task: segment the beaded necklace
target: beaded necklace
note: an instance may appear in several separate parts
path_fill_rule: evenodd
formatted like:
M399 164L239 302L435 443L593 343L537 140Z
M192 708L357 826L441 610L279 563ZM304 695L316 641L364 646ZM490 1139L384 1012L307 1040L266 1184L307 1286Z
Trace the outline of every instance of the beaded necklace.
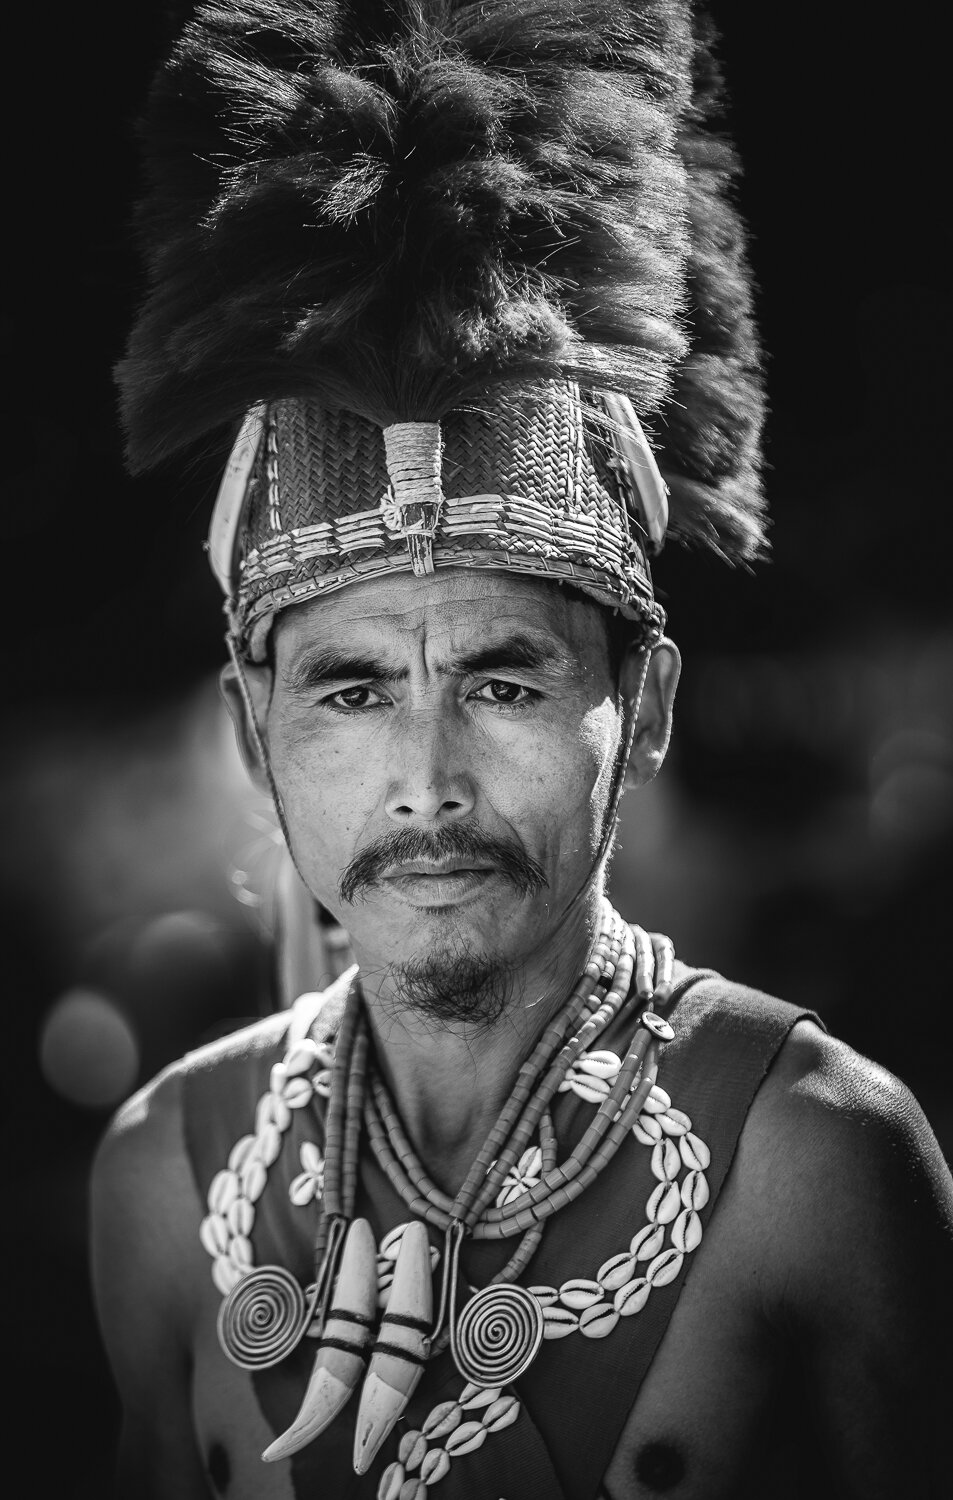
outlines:
M452 1200L431 1181L407 1140L383 1078L370 1057L368 1028L358 992L351 988L334 1049L300 1038L271 1073L270 1107L258 1127L275 1131L263 1154L240 1141L210 1190L202 1240L216 1259L216 1282L227 1294L219 1318L219 1337L228 1356L245 1368L262 1368L287 1356L305 1334L323 1338L301 1415L264 1455L274 1459L294 1451L328 1425L328 1366L322 1355L365 1368L376 1308L385 1303L384 1320L371 1352L361 1409L377 1361L404 1389L385 1391L387 1412L365 1414L363 1451L355 1444L355 1469L363 1473L405 1406L427 1359L448 1344L466 1384L460 1407L484 1407L496 1425L504 1425L499 1400L514 1419L513 1403L500 1392L528 1368L543 1338L558 1338L575 1329L589 1337L603 1337L620 1318L639 1311L652 1287L670 1281L702 1236L697 1211L708 1197L703 1174L708 1151L656 1082L658 1045L672 1038L672 1029L647 1003L624 1060L591 1049L628 996L635 960L631 931L606 904L603 923L578 987L523 1064L512 1092L459 1192ZM593 1280L572 1279L559 1288L518 1286L514 1283L535 1249L547 1218L579 1196L605 1166L630 1130L653 1149L652 1171L659 1180L647 1207L649 1222L627 1250L609 1259ZM324 1194L324 1211L315 1251L315 1280L305 1292L283 1267L251 1268L251 1255L230 1253L251 1227L247 1211L236 1215L231 1180L264 1155L274 1161L291 1111L312 1089L327 1096L324 1161L308 1146L308 1166L289 1189L295 1203ZM362 1220L353 1220L361 1131L414 1220L382 1241L376 1264L391 1262L390 1295L375 1277L372 1296L350 1296L363 1310L343 1305L341 1286L351 1287L358 1258L373 1267L375 1247L355 1249ZM521 1236L516 1251L489 1285L472 1293L457 1316L458 1248L466 1235L476 1239ZM558 1165L550 1105L556 1093L570 1089L599 1108L567 1160ZM420 1219L445 1235L438 1314L419 1317L424 1275L429 1300L432 1250ZM415 1284L409 1315L392 1308L392 1296ZM226 1258L218 1221L236 1221ZM665 1224L672 1228L672 1250L661 1249ZM352 1389L331 1390L339 1409ZM689 1175L680 1190L673 1178L685 1167ZM261 1195L260 1171L246 1185ZM648 1261L645 1277L634 1276L640 1260ZM307 1413L310 1394L321 1409ZM238 1277L223 1271L238 1261ZM468 1451L458 1440L450 1455Z

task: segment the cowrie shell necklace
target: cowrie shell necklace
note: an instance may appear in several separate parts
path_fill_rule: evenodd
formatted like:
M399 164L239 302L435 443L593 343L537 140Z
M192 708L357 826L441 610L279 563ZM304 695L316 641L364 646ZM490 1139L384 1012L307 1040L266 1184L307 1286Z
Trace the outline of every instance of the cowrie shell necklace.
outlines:
M579 985L521 1069L516 1086L455 1201L432 1184L407 1143L379 1072L368 1064L368 1034L359 997L351 992L334 1050L304 1037L272 1071L269 1090L256 1113L256 1136L242 1137L209 1190L209 1214L202 1226L203 1243L213 1256L215 1284L225 1293L218 1332L226 1353L245 1368L261 1368L287 1356L305 1334L316 1336L324 1326L345 1235L352 1220L362 1122L379 1161L410 1211L446 1235L439 1313L416 1356L418 1377L426 1357L449 1344L469 1390L493 1393L488 1404L496 1431L498 1393L528 1367L543 1337L558 1338L576 1329L589 1337L602 1337L619 1318L639 1310L652 1284L664 1284L670 1251L640 1288L618 1280L636 1249L614 1258L607 1282L622 1306L606 1307L596 1282L526 1290L514 1282L536 1247L546 1218L589 1186L632 1127L640 1141L667 1098L655 1085L658 1047L673 1036L670 1026L647 1005L625 1059L591 1048L629 994L634 944L628 928L607 903L605 920ZM314 1092L327 1097L325 1159L312 1146L302 1147L302 1172L291 1185L292 1202L323 1196L325 1211L315 1252L316 1279L304 1292L281 1267L252 1268L250 1237L256 1202L294 1110L308 1104ZM523 1237L516 1253L489 1286L473 1294L456 1319L458 1247L467 1232L475 1238ZM558 1165L549 1105L556 1092L571 1090L599 1108L567 1162ZM365 1471L399 1414L378 1422L377 1439L357 1470ZM429 1297L430 1251L417 1249L422 1268L409 1277L421 1284L425 1262ZM692 1211L692 1240L698 1241L697 1214ZM363 1333L354 1348L364 1350L369 1338ZM672 1127L680 1129L679 1111L672 1111ZM506 1402L507 1425L517 1414ZM331 1318L352 1316L339 1308Z

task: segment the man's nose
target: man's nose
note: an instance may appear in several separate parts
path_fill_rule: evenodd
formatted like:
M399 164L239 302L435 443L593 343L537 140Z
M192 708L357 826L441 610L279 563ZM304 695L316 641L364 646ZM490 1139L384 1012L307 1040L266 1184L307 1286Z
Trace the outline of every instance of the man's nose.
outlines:
M393 746L394 757L385 804L387 816L399 824L459 821L472 811L476 800L474 783L467 767L461 726L455 726L441 713L428 711L409 714Z

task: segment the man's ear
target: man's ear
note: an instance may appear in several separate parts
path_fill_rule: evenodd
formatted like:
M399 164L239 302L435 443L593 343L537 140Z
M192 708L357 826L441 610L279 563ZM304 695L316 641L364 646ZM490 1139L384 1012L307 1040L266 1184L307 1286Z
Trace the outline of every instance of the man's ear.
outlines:
M222 669L219 679L220 692L232 721L238 747L248 774L257 788L267 793L271 790L263 756L267 752L266 727L267 713L272 691L272 670L265 664L243 663L241 669L248 695L247 702L236 664L231 660Z
M623 663L620 675L620 686L627 708L627 717L636 714L636 725L626 778L629 786L643 785L654 778L661 766L667 751L671 732L674 701L681 668L680 652L672 640L664 638L651 649L647 665L644 650L631 649Z

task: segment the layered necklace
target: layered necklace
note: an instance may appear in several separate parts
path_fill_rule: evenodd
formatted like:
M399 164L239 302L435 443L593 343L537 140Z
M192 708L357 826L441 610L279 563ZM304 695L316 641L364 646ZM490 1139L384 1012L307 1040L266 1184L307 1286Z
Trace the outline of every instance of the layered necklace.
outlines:
M370 1045L368 1024L358 987L352 982L333 1049L304 1037L271 1072L269 1094L259 1107L258 1134L236 1143L227 1168L213 1180L201 1237L215 1260L216 1283L226 1294L218 1320L219 1338L228 1357L245 1369L261 1369L288 1356L306 1334L319 1341L314 1366L298 1416L262 1455L269 1460L287 1457L326 1430L361 1385L353 1457L355 1472L365 1472L404 1411L429 1359L449 1347L470 1406L482 1411L481 1442L488 1413L499 1426L514 1418L514 1399L501 1393L529 1368L544 1339L574 1331L598 1338L643 1305L652 1287L672 1279L702 1237L698 1211L707 1199L707 1148L656 1082L659 1048L675 1034L649 1001L642 1009L624 1057L595 1047L628 998L637 953L632 931L605 902L600 927L580 981L520 1068L513 1089L456 1195L450 1196L431 1180L409 1141ZM630 1131L652 1148L652 1170L658 1181L647 1206L647 1227L591 1278L573 1278L560 1288L523 1287L516 1282L534 1253L549 1217L575 1200L606 1167ZM302 1146L303 1173L290 1185L293 1202L323 1196L313 1283L305 1290L283 1267L252 1268L250 1237L256 1202L293 1110L309 1102L314 1092L327 1096L324 1158ZM412 1218L378 1248L368 1220L354 1215L362 1137ZM460 1297L460 1248L465 1239L517 1239L505 1264L486 1286ZM560 1162L551 1109L556 1094L570 1090L597 1106L595 1115L565 1159ZM442 1256L431 1247L427 1225L444 1241ZM442 1261L435 1300L433 1261ZM387 1264L387 1290L381 1284L381 1259ZM667 1225L673 1244L662 1246Z

